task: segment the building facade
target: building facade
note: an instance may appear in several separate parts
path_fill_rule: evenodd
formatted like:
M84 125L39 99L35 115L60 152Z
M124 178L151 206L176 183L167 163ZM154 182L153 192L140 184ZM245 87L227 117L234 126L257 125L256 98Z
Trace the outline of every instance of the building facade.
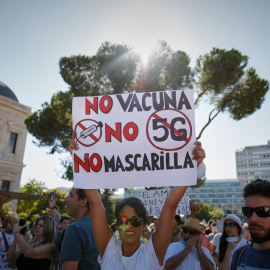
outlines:
M235 214L239 216L244 221L244 217L242 213L242 208L244 205L244 201L242 193L244 186L238 179L223 179L219 180L207 180L203 186L199 188L193 189L188 187L189 199L196 199L200 201L204 204L211 206L212 208L217 207L221 208L225 213L225 215L230 214ZM145 188L137 188L129 191L125 191L124 198L131 197L136 197L140 198L140 192Z
M244 220L244 217L242 213L242 208L244 205L244 199L242 194L244 186L238 179L223 179L219 180L207 180L203 186L199 188L193 189L189 188L189 199L196 199L200 201L204 204L211 206L212 208L217 207L224 210L225 215L230 214L235 214L241 218L241 220Z
M23 161L27 134L27 130L24 121L27 116L31 113L31 108L19 103L17 98L13 91L0 81L0 153L0 189L6 191L11 191L18 192L19 190L22 170L24 166ZM12 201L13 205L14 203L13 209L17 208L16 207L16 202Z
M248 146L243 149L235 151L236 166L237 178L244 184L246 184L253 180L258 178L266 180L270 180L270 141L269 139L266 145Z

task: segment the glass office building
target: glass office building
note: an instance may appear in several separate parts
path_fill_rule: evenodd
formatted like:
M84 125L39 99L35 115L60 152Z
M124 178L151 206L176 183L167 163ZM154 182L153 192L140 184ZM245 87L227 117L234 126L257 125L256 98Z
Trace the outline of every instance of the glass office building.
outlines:
M220 180L206 180L205 184L201 188L194 189L189 188L189 199L196 199L201 201L201 202L214 208L216 206L224 210L225 215L230 214L235 214L239 216L244 221L244 217L242 213L242 208L244 205L244 201L242 193L244 186L238 179L222 179Z
M224 210L225 215L233 213L239 216L244 221L244 217L242 214L242 206L244 206L244 201L242 193L244 185L237 179L223 179L221 180L206 180L204 186L194 189L189 188L188 190L190 199L195 199L199 200L203 203L208 205L214 208L216 206ZM132 197L136 197L140 198L140 192L145 188L139 188L128 191L126 191L123 198Z
M266 145L248 146L243 149L235 151L237 178L244 184L246 184L253 180L258 178L266 180L270 180L270 141L269 139Z

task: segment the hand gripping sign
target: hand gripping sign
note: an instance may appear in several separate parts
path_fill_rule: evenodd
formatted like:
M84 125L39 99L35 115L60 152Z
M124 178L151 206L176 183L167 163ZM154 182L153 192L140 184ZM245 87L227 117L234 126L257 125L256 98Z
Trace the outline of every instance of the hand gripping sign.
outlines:
M192 151L194 147L195 135L194 103L192 90L173 90L175 91L136 93L118 95L89 97L73 97L73 128L76 132L76 139L79 145L79 150L73 152L73 172L76 188L110 188L156 186L194 185L197 180L196 162L192 160Z

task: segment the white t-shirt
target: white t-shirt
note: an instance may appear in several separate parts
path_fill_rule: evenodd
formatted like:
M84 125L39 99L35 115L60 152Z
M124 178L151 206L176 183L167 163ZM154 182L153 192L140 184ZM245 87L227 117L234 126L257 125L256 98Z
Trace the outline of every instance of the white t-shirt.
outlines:
M197 249L198 248L194 247L193 248L188 254L181 264L174 269L177 270L185 270L187 269L192 270L196 270L201 269L201 267L198 255ZM176 242L169 245L165 258L165 261L170 258L176 255L185 249L185 246L180 242ZM207 257L213 264L215 269L215 263L208 249L204 247L201 247L204 253Z
M13 269L8 267L8 262L4 261L6 260L7 252L5 244L5 242L2 235L5 232L0 232L1 245L0 248L0 270L15 270ZM14 238L14 235L12 234L5 234L9 247L13 242Z
M215 247L219 246L220 239L222 235L222 233L220 232L218 233L214 236L214 237L212 241L212 245L216 246Z
M152 238L150 238L147 244L141 244L137 251L130 257L126 257L122 255L121 242L117 240L115 235L113 235L108 244L102 259L101 260L99 255L98 260L100 264L102 270L143 270L162 270L164 266L160 266L152 243Z

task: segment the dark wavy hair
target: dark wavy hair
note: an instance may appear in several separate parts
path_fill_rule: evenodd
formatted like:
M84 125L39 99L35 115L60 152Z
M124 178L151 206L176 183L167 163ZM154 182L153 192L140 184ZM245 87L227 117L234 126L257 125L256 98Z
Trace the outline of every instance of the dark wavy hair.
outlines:
M219 248L219 254L218 259L220 263L223 261L226 251L226 250L228 246L228 241L227 243L226 239L228 236L225 229L225 226L222 227L224 227L223 229L223 233L220 239ZM242 234L241 233L241 227L235 222L234 222L236 225L238 229L238 235Z
M121 210L124 206L128 206L133 207L139 217L143 219L144 224L147 224L147 216L148 214L146 209L142 202L139 198L134 197L131 197L124 199L117 204L115 210L115 214L116 218L119 218L119 214Z
M256 195L260 195L265 197L270 198L270 181L258 179L256 179L245 186L243 192L243 196L245 200L248 196Z

